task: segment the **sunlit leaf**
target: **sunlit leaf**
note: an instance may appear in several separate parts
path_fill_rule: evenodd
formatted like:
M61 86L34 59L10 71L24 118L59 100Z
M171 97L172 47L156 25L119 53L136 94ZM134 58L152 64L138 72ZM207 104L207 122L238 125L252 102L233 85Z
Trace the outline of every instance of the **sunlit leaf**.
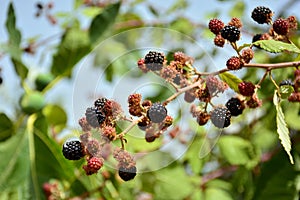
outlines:
M288 51L294 53L300 53L300 49L295 45L292 42L291 44L279 41L271 40L260 40L255 42L254 41L253 45L261 48L269 52L274 53L279 53L284 51Z
M289 97L294 90L293 86L289 85L282 85L284 86L280 86L280 94L281 98L285 99Z
M291 142L289 134L289 131L286 124L285 119L280 103L280 99L278 96L277 90L275 90L273 100L273 102L275 106L277 111L276 120L277 128L277 132L281 141L281 143L288 155L291 163L294 164L293 158L291 154Z
M54 127L56 132L60 132L63 128L65 128L67 121L67 115L66 113L60 106L56 105L48 105L44 108L43 109L43 114L45 115L46 119L49 124L49 125Z
M219 74L219 76L224 82L228 84L228 86L236 92L239 93L238 84L242 82L243 81L234 75L228 72L224 72L224 73Z

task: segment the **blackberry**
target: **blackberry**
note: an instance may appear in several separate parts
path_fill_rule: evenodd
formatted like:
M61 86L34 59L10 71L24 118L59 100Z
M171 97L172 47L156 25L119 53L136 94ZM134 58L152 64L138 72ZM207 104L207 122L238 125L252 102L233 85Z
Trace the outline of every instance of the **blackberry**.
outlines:
M255 91L255 87L253 83L249 82L244 82L246 81L239 83L238 87L240 94L244 95L245 96L251 96L253 95Z
M87 122L94 128L100 127L98 126L101 125L105 120L105 115L101 110L100 112L97 108L93 107L89 107L88 109L87 107L85 114Z
M236 70L241 69L242 65L242 64L239 57L235 56L231 57L231 58L227 60L226 65L229 70Z
M292 81L289 79L285 80L282 80L279 85L279 86L288 85L293 86L294 85Z
M216 107L211 113L211 117L210 117L212 122L216 127L220 128L224 128L229 126L230 124L231 114L229 110L225 107Z
M162 68L164 60L164 55L161 53L153 51L151 51L147 54L146 55L144 59L144 63L146 64L147 69L154 71L160 70Z
M251 16L253 20L260 24L269 23L272 21L273 12L268 8L263 6L258 6L260 7L256 7L252 12Z
M121 179L125 181L128 181L133 179L136 175L137 170L135 166L128 167L128 168L122 166L120 167L119 168L118 173Z
M94 106L100 110L102 110L104 108L105 104L107 101L107 99L105 98L99 98L94 102Z
M263 40L261 39L262 35L263 34L258 34L254 35L252 39L252 43L257 42L255 41Z
M0 78L0 86L3 82L3 79L1 75Z
M280 18L276 20L273 24L273 29L277 34L282 35L286 35L288 33L289 29L289 22L285 19Z
M244 109L245 108L243 104L240 100L241 99L236 98L232 98L230 99L229 99L225 105L230 112L232 116L237 116L241 114L242 114L242 113Z
M84 150L81 142L77 140L71 140L73 141L68 141L64 143L63 147L62 152L65 158L69 160L77 160L81 159L84 155Z
M147 115L150 120L154 123L159 123L161 122L166 118L167 114L167 109L160 103L154 103L149 109L147 112Z
M221 31L221 36L225 39L226 39L231 42L237 42L235 41L239 40L240 36L240 30L234 26L228 25L224 27Z
M224 24L221 20L217 19L212 19L211 21L210 19L208 26L211 32L217 35L218 33L219 35L219 33L224 26Z

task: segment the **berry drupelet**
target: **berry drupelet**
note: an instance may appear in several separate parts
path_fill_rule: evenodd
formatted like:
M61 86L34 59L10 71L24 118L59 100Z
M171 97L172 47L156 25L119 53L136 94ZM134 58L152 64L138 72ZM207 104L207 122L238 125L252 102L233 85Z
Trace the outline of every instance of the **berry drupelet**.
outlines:
M224 27L221 31L221 36L225 39L226 39L231 42L235 42L239 40L240 36L240 30L234 26L228 25Z
M81 159L84 155L84 149L80 141L76 140L72 140L64 143L63 147L62 152L65 158L69 160L77 160Z
M260 7L256 7L252 12L251 16L253 20L260 24L269 23L272 21L273 12L268 8L263 6L258 6Z
M154 123L158 123L162 122L166 117L167 115L167 109L160 103L154 103L149 109L147 112L147 115L151 122L152 121Z
M148 70L156 71L162 69L162 68L164 61L165 58L163 54L159 52L153 51L151 51L147 54L146 55L144 59L144 62Z
M216 127L220 128L224 128L229 126L230 124L231 114L229 110L225 107L221 106L223 107L217 107L213 110L212 110L210 114L210 118L212 122Z
M241 114L242 114L243 111L245 107L241 101L240 99L236 98L232 98L228 100L225 105L230 112L232 116L237 116Z

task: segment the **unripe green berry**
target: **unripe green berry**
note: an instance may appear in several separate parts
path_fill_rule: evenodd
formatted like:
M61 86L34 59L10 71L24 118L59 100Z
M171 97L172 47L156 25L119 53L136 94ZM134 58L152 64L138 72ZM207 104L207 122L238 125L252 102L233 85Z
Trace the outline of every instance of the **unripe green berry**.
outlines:
M45 105L45 100L43 95L39 92L31 92L33 93L28 93L24 94L21 98L20 104L22 109L26 114L31 114L40 111Z

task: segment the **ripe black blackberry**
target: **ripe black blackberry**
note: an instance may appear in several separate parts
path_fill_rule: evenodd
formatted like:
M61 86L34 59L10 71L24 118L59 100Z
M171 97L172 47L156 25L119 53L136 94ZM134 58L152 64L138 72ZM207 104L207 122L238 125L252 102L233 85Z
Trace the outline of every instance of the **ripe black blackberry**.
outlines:
M94 106L100 110L102 110L104 108L105 104L107 101L107 99L105 98L99 98L94 102Z
M288 20L280 18L276 20L273 24L273 29L277 34L282 35L286 35L289 31L289 24Z
M152 121L154 123L159 123L163 121L166 118L167 114L167 109L160 103L156 103L152 104L152 105L147 112L147 115L151 122Z
M279 85L279 86L288 85L292 86L295 84L291 81L293 80L288 79L286 80L282 80Z
M144 62L147 68L148 69L154 71L160 70L162 68L164 60L164 55L162 53L154 51L151 51L147 54L146 55L144 59Z
M239 40L240 36L240 30L234 26L228 25L224 27L221 31L221 36L225 39L226 39L231 42L235 42Z
M93 107L89 107L88 109L87 107L85 114L87 122L94 128L100 127L98 126L101 125L105 120L105 115L101 110L100 112L97 108Z
M253 20L260 24L269 23L272 21L273 12L268 8L263 6L258 6L260 7L256 7L252 12L251 16Z
M255 41L263 40L261 39L262 35L263 34L258 34L254 35L252 39L252 43L257 42Z
M136 175L137 170L135 166L126 167L120 166L118 170L118 173L121 179L125 181L128 181L133 179Z
M211 111L211 117L210 117L212 122L216 127L220 128L224 128L229 126L230 124L231 114L228 108L221 106L223 107L218 107Z
M236 98L232 98L228 100L225 105L228 109L230 112L232 116L237 116L241 114L242 114L243 111L245 107L244 106L240 99Z
M82 143L78 140L72 140L64 143L63 147L62 152L65 158L69 160L77 160L81 159L84 155L84 149Z
M211 32L215 34L216 35L218 35L221 30L224 26L224 24L221 20L217 19L211 19L209 22L208 26Z

